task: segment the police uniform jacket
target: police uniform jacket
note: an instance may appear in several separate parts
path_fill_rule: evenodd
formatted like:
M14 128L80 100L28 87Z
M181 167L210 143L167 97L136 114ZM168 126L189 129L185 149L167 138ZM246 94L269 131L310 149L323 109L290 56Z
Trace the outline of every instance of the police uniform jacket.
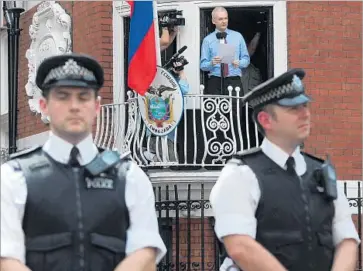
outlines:
M300 146L291 154L295 161L295 171L300 178L290 178L284 179L286 169L286 163L289 156L277 146L265 138L256 154L246 155L245 159L246 163L228 163L222 171L218 180L211 192L210 199L216 220L215 229L217 236L221 240L226 236L235 234L248 235L264 245L289 270L328 270L333 258L334 248L345 239L351 238L360 241L351 217L351 213L347 199L342 190L338 186L338 198L330 203L323 200L323 196L317 190L315 194L307 193L309 204L304 204L299 182L304 179L309 183L310 179L302 178L309 175L310 168L320 163L316 160L308 158L300 153ZM256 157L261 163L252 160ZM316 259L317 254L322 258ZM327 262L322 261L325 257Z
M25 155L27 159L35 155L45 156L53 169L53 173L45 175L46 179L38 178L25 179L23 169L15 166L13 161L3 164L1 170L1 257L16 259L30 267L33 271L44 270L93 270L102 271L113 270L124 257L139 249L147 247L153 247L157 249L157 263L165 255L166 249L159 233L155 210L153 189L147 176L135 163L130 161L123 180L116 176L104 176L95 180L87 178L78 171L79 179L75 178L71 171L66 165L69 160L72 145L55 135L51 133L49 139L41 149ZM97 156L98 151L90 135L76 146L80 153L77 161L83 166L88 164ZM28 168L36 172L48 164L34 162Z

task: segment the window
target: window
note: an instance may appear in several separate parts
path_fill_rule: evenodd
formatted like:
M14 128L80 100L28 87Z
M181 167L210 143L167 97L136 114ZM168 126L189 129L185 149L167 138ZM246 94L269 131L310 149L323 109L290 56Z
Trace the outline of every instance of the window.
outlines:
M231 29L241 33L245 40L247 46L257 33L262 34L255 52L251 57L251 63L259 72L262 82L272 77L274 73L274 69L273 65L274 61L273 34L273 7L264 6L262 7L239 7L227 8L229 19L228 27ZM201 9L200 20L201 21L200 28L200 43L202 43L204 37L213 32L215 27L212 24L211 11L212 13L213 8ZM201 71L201 82L205 85L207 85L207 73ZM245 92L247 92L251 89L246 89Z

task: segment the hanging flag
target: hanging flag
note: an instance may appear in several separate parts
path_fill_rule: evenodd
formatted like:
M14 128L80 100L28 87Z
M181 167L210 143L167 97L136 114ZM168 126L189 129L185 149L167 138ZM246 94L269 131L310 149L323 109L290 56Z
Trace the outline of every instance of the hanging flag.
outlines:
M128 59L129 63L128 70L128 86L141 95L144 95L155 78L157 68L156 67L157 63L155 35L155 29L153 17L153 1L137 1L133 0L131 1L127 1L131 7L129 43Z

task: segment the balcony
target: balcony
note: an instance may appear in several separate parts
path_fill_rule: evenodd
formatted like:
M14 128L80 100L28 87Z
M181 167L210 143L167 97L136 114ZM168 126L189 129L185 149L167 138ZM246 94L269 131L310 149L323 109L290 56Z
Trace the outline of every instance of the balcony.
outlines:
M159 178L171 178L169 171L175 171L173 175L179 175L178 180L193 178L203 180L209 177L215 179L215 174L228 160L235 152L258 146L261 142L262 138L252 117L252 112L248 104L242 102L239 87L234 90L229 86L229 96L209 95L203 94L203 87L201 87L201 94L184 95L184 104L183 115L170 141L166 136L148 136L148 129L144 123L140 114L137 95L129 91L126 102L118 104L107 104L102 106L101 111L98 117L95 138L95 143L99 146L107 148L116 148L122 152L130 151L133 158L139 165L151 172L158 172Z

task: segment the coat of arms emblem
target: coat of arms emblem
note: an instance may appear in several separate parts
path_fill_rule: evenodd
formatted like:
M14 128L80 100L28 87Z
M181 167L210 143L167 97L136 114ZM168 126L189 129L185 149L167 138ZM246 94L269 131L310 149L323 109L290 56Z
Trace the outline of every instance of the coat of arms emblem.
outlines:
M162 85L155 89L152 85L149 89L144 102L146 103L145 106L147 110L147 117L150 122L154 122L158 128L163 127L163 123L168 123L173 121L173 94L169 91L174 91L177 89L163 85Z
M141 116L147 128L154 134L160 136L166 135L173 131L179 122L183 112L183 96L178 83L174 77L166 70L160 67L157 67L157 73L153 82L145 96L138 96L138 102Z

